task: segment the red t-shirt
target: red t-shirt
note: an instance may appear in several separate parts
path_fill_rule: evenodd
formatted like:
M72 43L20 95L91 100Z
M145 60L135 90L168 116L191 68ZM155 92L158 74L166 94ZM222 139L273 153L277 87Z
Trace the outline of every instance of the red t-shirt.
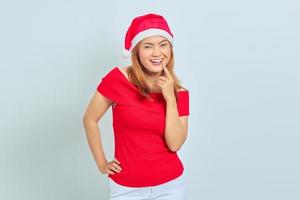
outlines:
M143 97L139 92L138 87L127 79L117 66L115 67L103 77L97 88L98 92L116 103L112 106L114 138L115 146L115 158L120 161L121 172L113 175L109 174L107 175L120 185L131 187L138 187L153 186L165 183L179 176L183 173L184 168L176 152L173 152L168 149L164 136L166 112L166 104L162 93L154 92L150 94L154 101L150 101ZM179 116L189 115L189 91L179 91L178 94L177 108Z

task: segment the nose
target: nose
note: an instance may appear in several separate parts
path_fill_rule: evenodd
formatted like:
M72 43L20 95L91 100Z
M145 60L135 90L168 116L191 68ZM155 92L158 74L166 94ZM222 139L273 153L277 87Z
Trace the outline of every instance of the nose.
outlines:
M161 54L160 48L158 47L154 47L153 50L152 55L155 56L160 56Z

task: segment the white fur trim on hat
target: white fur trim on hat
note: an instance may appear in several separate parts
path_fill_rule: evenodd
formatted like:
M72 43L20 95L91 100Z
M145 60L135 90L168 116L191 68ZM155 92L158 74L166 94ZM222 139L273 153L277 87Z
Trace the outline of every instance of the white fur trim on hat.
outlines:
M151 28L143 31L139 33L132 39L131 46L129 50L130 51L134 48L136 44L145 38L158 35L159 36L163 36L167 38L170 42L172 45L173 43L173 37L166 31L162 29L155 28Z
M122 56L125 58L129 58L130 54L130 53L127 49L123 49Z

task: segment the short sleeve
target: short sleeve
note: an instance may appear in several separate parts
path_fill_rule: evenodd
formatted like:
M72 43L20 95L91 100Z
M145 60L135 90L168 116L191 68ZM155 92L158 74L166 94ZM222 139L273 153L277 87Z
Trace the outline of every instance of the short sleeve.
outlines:
M189 109L189 91L180 91L178 92L178 96L177 107L179 116L188 116L190 114Z
M120 81L116 73L115 69L114 69L110 71L103 77L102 77L100 82L97 87L97 91L107 98L114 102L120 103L122 95L120 84Z

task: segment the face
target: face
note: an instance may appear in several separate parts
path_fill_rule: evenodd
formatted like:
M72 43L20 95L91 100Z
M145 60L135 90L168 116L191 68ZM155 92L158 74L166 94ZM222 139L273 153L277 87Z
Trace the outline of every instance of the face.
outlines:
M161 36L152 36L154 37L149 37L142 40L139 48L138 55L140 59L141 64L145 67L150 74L160 74L162 71L162 64L166 66L170 59L171 55L171 48L172 48L169 42L165 37Z

